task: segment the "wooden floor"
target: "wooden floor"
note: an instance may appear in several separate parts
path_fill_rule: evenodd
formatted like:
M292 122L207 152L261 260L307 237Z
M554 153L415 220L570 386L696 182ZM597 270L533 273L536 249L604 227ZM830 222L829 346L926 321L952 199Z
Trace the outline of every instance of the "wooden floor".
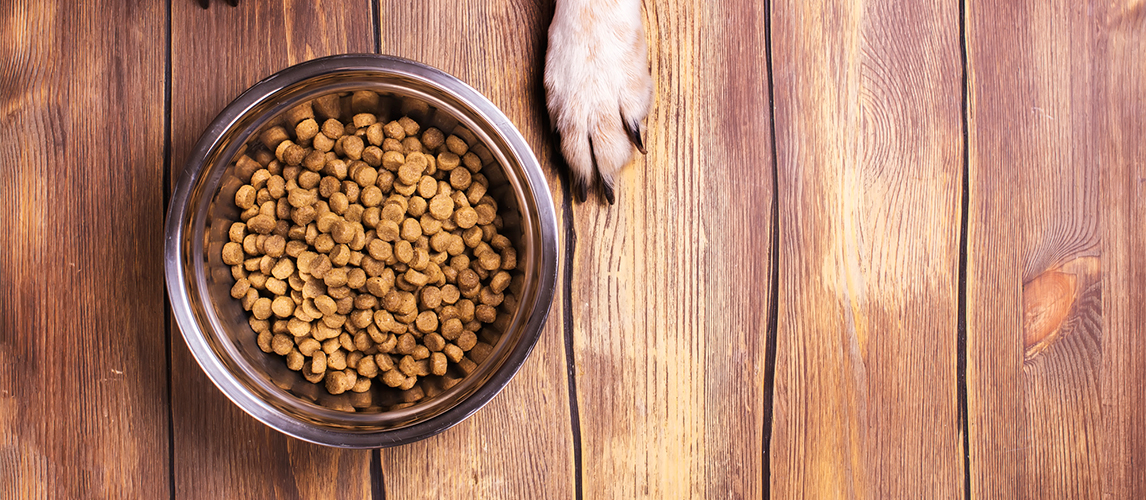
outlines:
M615 206L573 203L546 124L541 75L551 0L244 1L203 10L193 0L80 2L0 0L0 498L963 498L1146 498L1146 0L951 1L841 0L645 0L656 99L648 123L648 154L623 172ZM378 52L412 58L447 70L489 97L521 130L541 160L559 211L562 280L541 341L519 374L497 398L465 423L423 442L378 452L321 448L285 437L248 417L222 396L193 361L168 311L161 258L166 197L196 137L227 102L254 82L295 62L345 52Z

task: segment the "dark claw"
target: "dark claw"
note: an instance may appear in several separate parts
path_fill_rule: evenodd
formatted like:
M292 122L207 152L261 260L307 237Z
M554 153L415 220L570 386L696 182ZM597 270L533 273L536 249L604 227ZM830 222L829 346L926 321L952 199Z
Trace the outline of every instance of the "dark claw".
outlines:
M610 185L608 183L602 182L603 193L606 199L611 206L615 203L615 197L614 188Z
M199 5L204 9L207 9L209 6L209 0L198 0Z
M588 139L591 159L594 173L596 178L600 180L600 175L596 159L595 150L593 143L591 135ZM587 198L587 187L586 190L585 195L582 201Z
M574 176L573 179L573 196L577 202L582 203L586 201L588 194L588 186Z
M639 131L639 124L633 123L623 120L622 119L624 129L630 140L642 154L648 154Z
M237 7L238 5L238 0L227 0L227 3L234 7Z

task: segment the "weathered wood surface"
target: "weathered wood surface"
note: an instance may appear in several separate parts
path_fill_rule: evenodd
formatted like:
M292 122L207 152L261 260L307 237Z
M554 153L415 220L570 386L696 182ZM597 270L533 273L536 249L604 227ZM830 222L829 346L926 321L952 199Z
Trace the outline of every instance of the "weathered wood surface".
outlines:
M380 451L387 498L555 498L574 498L576 491L574 444L566 373L564 287L566 233L561 214L569 209L557 171L552 166L553 147L549 141L541 74L544 58L545 34L552 11L551 3L532 0L500 0L473 2L436 0L405 3L382 3L379 12L380 52L425 62L450 73L475 88L499 107L522 133L543 164L559 217L559 282L547 322L536 347L517 375L496 398L467 420L441 434L418 443Z
M173 1L171 13L171 182L176 181L191 148L207 124L234 97L258 81L290 65L325 55L374 50L370 2L241 2L237 8L218 2L206 11L193 1ZM242 412L213 385L193 359L176 325L171 324L171 370L174 496L181 498L371 498L371 451L333 449L300 441L276 432Z
M0 3L0 274L0 498L77 498L91 496L114 498L156 498L168 496L170 476L163 270L164 43L164 10L161 3L95 2Z
M1052 2L1037 7L1009 2L969 1L967 11L969 154L969 198L967 284L967 363L970 493L985 498L1138 498L1146 494L1146 477L1137 465L1146 459L1142 386L1146 346L1142 333L1144 302L1143 174L1146 170L1146 148L1142 147L1146 104L1146 6L1140 2L1094 0L1085 2Z
M645 21L652 50L650 58L656 88L646 142L648 153L622 172L614 207L592 200L573 209L577 242L572 263L573 334L585 498L667 498L712 497L757 498L762 494L765 351L767 318L772 292L772 161L766 49L763 27L767 14L762 5L743 2L645 2Z
M649 153L624 170L615 206L571 203L544 112L541 73L551 0L290 2L215 2L205 11L195 1L63 3L0 0L0 173L0 400L0 498L645 498L1146 497L1146 384L1146 231L1146 3L1124 0L1056 1L1041 7L989 0L934 4L869 0L643 2L657 96L647 127ZM561 277L551 315L536 349L505 391L463 424L418 444L373 452L328 449L285 437L244 415L207 380L164 312L161 252L165 193L205 124L244 88L287 65L329 54L379 51L423 61L454 74L490 98L518 126L542 162L559 215Z
M779 1L772 6L772 29L779 212L779 295L773 432L771 442L771 493L778 498L957 498L963 495L963 467L957 379L960 230L963 156L959 11L956 3L876 2L869 3L828 1Z

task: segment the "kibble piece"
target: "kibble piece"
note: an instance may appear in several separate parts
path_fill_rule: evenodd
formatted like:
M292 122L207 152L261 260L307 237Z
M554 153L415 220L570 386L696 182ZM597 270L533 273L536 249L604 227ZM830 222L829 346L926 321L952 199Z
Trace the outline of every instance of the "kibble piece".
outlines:
M414 185L419 181L428 163L423 154L419 152L411 152L405 158L405 160L398 170L398 180L405 185Z
M399 370L395 367L383 373L382 380L388 387L398 387L404 384L406 380L406 376Z
M387 170L393 172L398 172L405 162L405 156L402 152L390 150L384 152L382 159L382 166Z
M441 131L436 128L431 127L422 133L421 140L425 147L432 150L441 146L444 142L444 137Z
M461 348L456 345L452 344L447 344L442 353L446 356L449 361L456 363L460 361L464 356L464 352Z
M275 334L271 341L271 346L274 352L280 355L285 355L291 351L294 347L294 342L288 335L280 334Z
M230 242L223 245L222 256L222 261L228 265L237 265L243 263L244 259L244 252L243 247L238 243Z
M349 380L345 373L341 371L331 371L326 376L326 388L330 393L335 395L344 393L354 385Z
M430 357L430 370L433 375L441 376L446 374L448 365L447 360L447 356L441 352L433 352Z
M449 318L442 323L441 334L446 340L453 341L457 339L462 334L463 328L462 321L458 318Z
M465 169L455 169L450 172L450 184L454 189L461 190L468 188L471 184L472 178L469 170Z
M278 296L272 301L271 308L274 315L280 318L288 318L293 314L295 306L294 302L288 296Z
M242 185L235 194L235 203L238 208L245 210L254 206L256 199L256 189L250 185Z
M468 150L468 146L464 140L455 135L451 135L445 140L446 147L453 153L459 156L465 155Z
M438 327L438 316L432 311L423 311L418 316L416 320L417 329L423 332L428 333L435 331Z
M422 236L421 225L418 221L412 218L406 218L401 225L400 237L405 240L412 242L417 240Z
M443 193L439 193L429 201L429 213L435 218L439 220L444 220L448 219L453 215L454 209L454 201L448 196Z
M383 130L386 136L387 137L400 141L406 137L405 129L396 121L391 121L384 126Z

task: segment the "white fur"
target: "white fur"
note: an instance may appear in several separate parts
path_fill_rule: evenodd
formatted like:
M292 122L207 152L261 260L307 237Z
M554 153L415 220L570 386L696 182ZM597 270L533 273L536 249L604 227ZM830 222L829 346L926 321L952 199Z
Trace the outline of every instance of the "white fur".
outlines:
M545 75L548 108L554 125L560 133L561 150L580 186L592 186L595 166L607 192L611 193L618 172L632 157L633 147L622 123L627 123L642 135L652 96L652 84L648 64L648 53L639 0L557 0L554 18L550 26Z

